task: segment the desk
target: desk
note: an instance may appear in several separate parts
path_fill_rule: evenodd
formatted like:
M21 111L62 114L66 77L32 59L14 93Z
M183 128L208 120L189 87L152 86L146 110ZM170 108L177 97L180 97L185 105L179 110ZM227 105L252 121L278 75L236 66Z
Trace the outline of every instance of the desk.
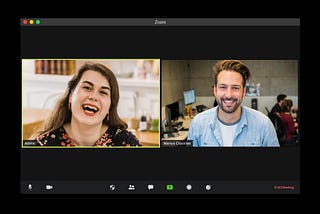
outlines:
M46 118L50 113L50 110L44 109L28 108L24 108L23 111L23 139L29 139L34 132L38 131Z
M174 137L162 138L164 140L186 140L188 135L188 131L178 131L178 136ZM189 129L193 118L191 118L187 116L183 117L185 118L179 118L178 122L182 122L182 125L184 129Z
M141 131L136 131L136 137L138 138L140 143L144 146L155 146L160 147L160 134L159 132Z
M178 134L179 135L175 137L161 138L164 140L179 140L183 141L187 140L188 132L189 131L179 131Z
M190 128L190 124L191 124L193 118L191 118L187 116L186 115L183 119L181 118L180 117L178 121L180 122L184 122L183 123L182 125L184 129L189 129Z
M130 131L134 134L135 134L142 146L153 146L160 147L160 134L159 132L141 131L140 132L138 128L130 128L129 126L128 131ZM129 122L128 118L120 118L129 125L130 122ZM135 121L137 124L133 125L137 127L139 126L139 121Z

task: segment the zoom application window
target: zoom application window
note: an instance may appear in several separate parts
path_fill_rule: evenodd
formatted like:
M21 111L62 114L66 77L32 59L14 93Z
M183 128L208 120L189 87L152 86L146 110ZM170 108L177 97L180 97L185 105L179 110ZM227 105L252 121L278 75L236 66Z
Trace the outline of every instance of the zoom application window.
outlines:
M21 137L17 144L20 154L20 193L24 198L40 194L46 195L73 194L79 195L96 194L101 196L132 195L144 194L151 195L207 195L274 194L297 195L301 193L301 149L303 145L303 124L301 120L300 19L227 19L153 18L141 19L115 18L91 19L70 19L21 17L20 30L21 117Z

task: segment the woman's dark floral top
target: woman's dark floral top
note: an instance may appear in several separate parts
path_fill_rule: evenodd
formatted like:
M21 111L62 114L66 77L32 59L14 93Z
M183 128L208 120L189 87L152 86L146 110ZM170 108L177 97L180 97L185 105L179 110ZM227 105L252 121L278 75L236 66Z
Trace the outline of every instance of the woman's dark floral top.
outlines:
M124 129L111 126L107 130L96 142L94 146L97 147L102 147L123 146L141 146L137 137L127 130ZM68 135L66 131L63 126L58 129L47 134L40 135L36 138L37 144L37 145L44 146L63 146L72 147L76 146L72 141L72 140Z

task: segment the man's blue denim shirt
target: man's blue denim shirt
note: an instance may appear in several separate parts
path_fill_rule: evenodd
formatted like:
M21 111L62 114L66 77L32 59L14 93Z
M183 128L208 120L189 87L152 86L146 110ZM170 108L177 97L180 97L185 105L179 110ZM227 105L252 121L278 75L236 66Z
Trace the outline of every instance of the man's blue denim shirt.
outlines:
M261 112L242 105L242 112L240 121L238 123L235 133L235 137L233 141L233 147L280 147L279 142L276 133L275 129L271 121L266 115ZM219 129L218 123L217 112L219 105L213 108L200 113L195 116L192 121L189 129L188 136L188 140L193 140L193 147L218 147L223 146L221 133Z

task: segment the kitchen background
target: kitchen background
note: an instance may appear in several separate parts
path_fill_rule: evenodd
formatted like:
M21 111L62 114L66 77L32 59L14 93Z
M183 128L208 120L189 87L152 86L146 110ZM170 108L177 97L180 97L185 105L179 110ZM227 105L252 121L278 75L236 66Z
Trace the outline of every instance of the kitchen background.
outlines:
M87 61L103 63L113 71L117 77L120 91L120 99L118 107L118 112L121 118L126 118L139 117L143 115L149 116L155 118L159 118L160 80L159 76L160 70L160 59L130 59L118 60L114 59L110 60L100 59L79 59L75 60L71 59L66 60L62 59L51 60L47 59L31 60L22 60L23 86L23 108L42 109L47 109L51 110L59 97L64 93L68 82L71 78L73 73L79 69L81 65Z

